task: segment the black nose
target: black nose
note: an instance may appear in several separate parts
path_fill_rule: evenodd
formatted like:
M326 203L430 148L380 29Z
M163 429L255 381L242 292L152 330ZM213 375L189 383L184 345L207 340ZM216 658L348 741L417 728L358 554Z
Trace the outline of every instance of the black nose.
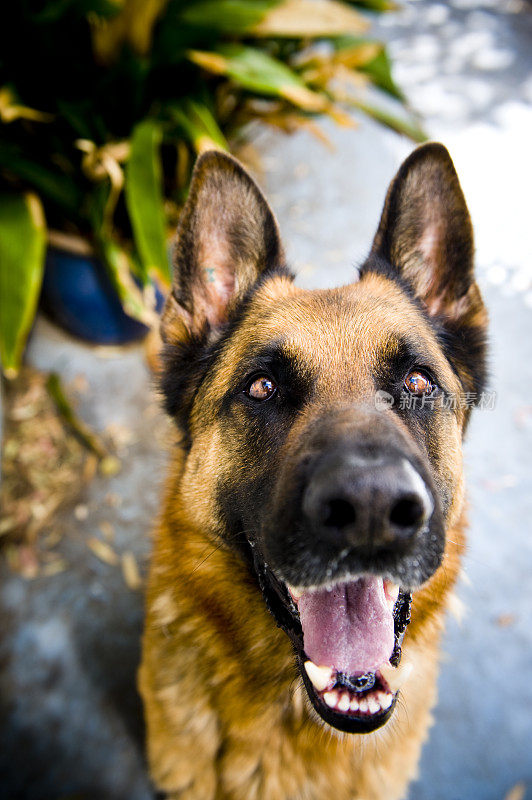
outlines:
M362 457L354 453L335 453L321 458L311 474L303 496L303 513L317 536L340 547L351 546L363 548L406 546L426 525L434 509L432 497L422 477L406 458L398 456L386 459Z

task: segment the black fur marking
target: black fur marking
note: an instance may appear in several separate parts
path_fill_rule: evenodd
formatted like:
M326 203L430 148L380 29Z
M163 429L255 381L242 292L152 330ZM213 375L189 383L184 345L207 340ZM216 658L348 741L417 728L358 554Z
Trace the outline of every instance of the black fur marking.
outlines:
M454 322L441 315L431 316L408 282L403 278L399 270L384 259L372 254L359 269L360 280L369 273L377 274L393 282L399 286L433 330L448 362L466 392L474 392L480 394L486 387L488 371L486 363L487 343L487 336L484 328L469 326L459 322Z
M440 317L434 317L431 323L445 355L461 382L465 391L474 392L478 395L485 390L488 378L487 355L487 334L483 328L463 325L452 323Z
M234 371L233 386L227 393L222 403L222 410L228 410L237 397L245 403L251 413L268 414L270 409L282 407L285 411L298 410L313 394L314 374L308 364L295 358L293 354L285 349L282 337L257 352L253 349L243 358ZM267 404L257 403L245 395L244 390L253 375L258 376L264 374L274 380L278 388L276 395Z
M194 398L195 392L216 357L216 349L207 345L207 333L202 337L196 337L186 342L172 343L165 343L162 353L163 368L159 380L160 389L162 393L164 410L175 419L182 432L186 435L188 428L187 423ZM185 446L190 446L187 439Z
M170 343L165 344L162 354L163 367L159 383L163 398L163 406L166 412L175 419L185 438L184 445L189 447L188 434L188 423L195 395L223 350L224 346L241 324L255 293L268 280L273 277L286 277L293 280L293 275L284 264L263 274L232 311L228 322L218 329L215 341L209 341L209 331L206 327L201 335L195 336L184 342Z
M442 379L439 375L435 364L433 364L428 353L420 347L420 342L408 337L400 337L397 341L397 352L387 357L385 362L379 366L377 374L377 388L384 388L392 394L397 401L404 390L403 383L406 376L411 370L420 369L427 373L434 384L438 387L439 393L447 394L449 390L444 384Z

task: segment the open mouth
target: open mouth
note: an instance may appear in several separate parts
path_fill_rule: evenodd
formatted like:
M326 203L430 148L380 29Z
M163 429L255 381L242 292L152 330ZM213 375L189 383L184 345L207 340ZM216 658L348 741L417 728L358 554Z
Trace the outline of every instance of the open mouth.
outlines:
M399 667L402 640L410 617L411 596L392 583L375 576L363 576L312 592L299 592L289 588L290 597L298 612L303 636L303 651L298 652L298 659L305 686L315 709L326 722L343 731L365 733L375 730L386 722L393 712L400 686L407 676L408 666Z
M277 623L290 637L304 684L314 709L326 723L344 732L369 733L386 723L393 713L400 688L408 676L411 665L400 664L402 641L410 618L411 594L379 576L362 575L314 590L300 590L283 584L255 554L255 567L266 602Z

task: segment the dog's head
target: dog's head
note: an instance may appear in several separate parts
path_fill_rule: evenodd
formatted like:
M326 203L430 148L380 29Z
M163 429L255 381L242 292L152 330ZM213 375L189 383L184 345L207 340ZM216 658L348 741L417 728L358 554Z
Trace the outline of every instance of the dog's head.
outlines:
M472 402L483 386L486 315L473 274L473 238L468 212L451 159L443 146L430 143L417 149L406 161L391 184L371 252L354 283L335 290L305 291L296 287L286 267L276 220L256 184L233 158L213 151L199 158L179 228L175 254L175 281L163 315L164 367L162 384L167 408L182 430L185 455L180 490L190 521L249 562L275 620L291 638L306 689L317 713L329 724L343 731L367 732L381 726L391 715L397 698L393 678L410 612L410 594L433 577L444 559L447 533L462 513L461 440Z

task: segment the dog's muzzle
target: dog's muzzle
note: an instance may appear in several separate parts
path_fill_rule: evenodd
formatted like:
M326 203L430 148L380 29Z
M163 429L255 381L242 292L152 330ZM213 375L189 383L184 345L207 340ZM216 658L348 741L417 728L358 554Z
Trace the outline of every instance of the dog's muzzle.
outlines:
M391 714L408 667L399 667L402 640L410 615L411 591L429 579L441 562L444 544L442 515L427 471L410 455L396 447L345 442L319 451L305 461L294 491L283 491L275 524L254 549L255 567L266 600L279 625L288 633L294 646L303 680L314 709L327 723L346 732L370 732L385 723Z

